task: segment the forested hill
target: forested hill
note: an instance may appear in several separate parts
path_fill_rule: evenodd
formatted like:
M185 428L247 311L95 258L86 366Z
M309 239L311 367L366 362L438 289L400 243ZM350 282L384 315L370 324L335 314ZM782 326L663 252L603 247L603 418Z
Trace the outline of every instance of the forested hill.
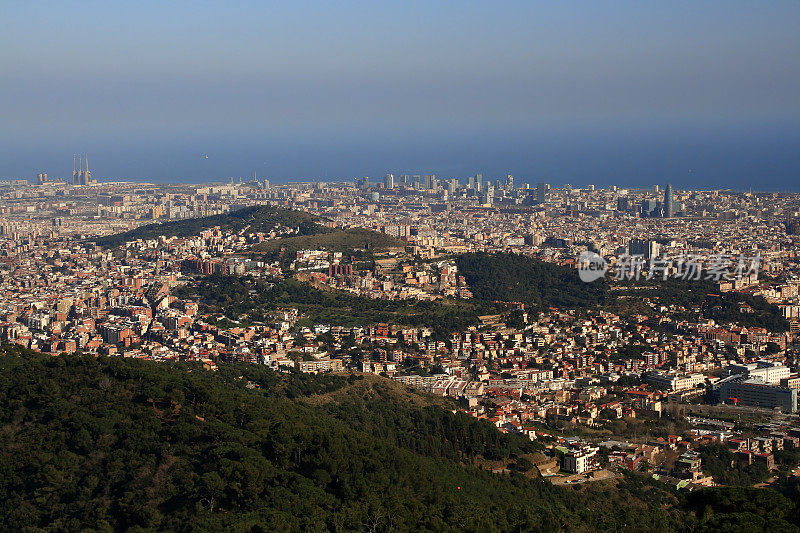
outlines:
M481 253L465 253L456 258L459 273L463 275L475 298L489 301L520 302L530 306L540 307L589 308L606 303L610 297L608 282L603 278L590 283L581 282L576 269L534 259L521 255L506 253Z
M393 248L402 250L405 246L405 242L387 234L364 228L351 228L347 229L337 229L327 233L318 235L305 235L288 237L277 240L268 240L252 247L253 252L267 257L277 254L282 248L290 254L299 250L308 249L322 249L350 254L355 250L385 251Z
M13 347L3 347L0 356L0 530L201 530L270 531L588 531L597 530L674 531L735 525L763 529L766 524L786 528L797 507L786 498L771 490L700 491L685 499L640 476L626 476L615 483L564 489L519 473L493 474L476 466L487 460L513 464L536 446L522 437L502 435L491 424L432 405L423 397L387 380L357 376L313 376L276 374L261 366L221 365L219 372L203 371L199 366L80 356L47 357Z
M335 290L325 291L313 288L310 284L292 279L270 282L248 276L227 276L214 275L203 277L173 292L178 298L195 299L201 303L203 312L220 313L230 317L246 317L247 321L266 322L274 310L287 307L297 308L302 314L315 322L346 326L363 325L385 322L432 328L437 339L445 339L454 331L478 324L480 315L500 312L501 308L481 301L469 300L449 300L429 301L410 299L382 300L356 295L345 291Z
M103 247L112 248L137 239L152 239L161 236L169 236L186 237L195 235L206 229L218 226L225 230L237 231L249 226L250 231L255 232L263 231L268 232L277 225L292 227L297 227L299 231L298 235L314 235L331 231L328 227L322 225L323 218L303 212L268 206L254 206L233 211L229 213L198 218L145 225L130 231L118 234L97 238L94 242Z

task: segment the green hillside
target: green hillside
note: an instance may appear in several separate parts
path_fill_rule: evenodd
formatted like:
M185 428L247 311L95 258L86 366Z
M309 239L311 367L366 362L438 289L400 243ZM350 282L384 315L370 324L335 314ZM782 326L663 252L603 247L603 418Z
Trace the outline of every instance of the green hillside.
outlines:
M762 297L738 291L720 292L717 281L706 279L693 280L666 278L668 279L615 281L620 290L614 292L619 298L610 305L608 309L622 314L631 313L654 314L653 309L648 306L646 302L654 302L666 306L679 306L688 309L680 318L692 321L701 321L712 319L719 323L735 323L749 328L762 327L774 332L789 331L789 322L783 317L779 306L770 303ZM691 309L698 309L700 313L695 313Z
M0 529L10 531L42 530L239 531L632 531L735 530L794 527L785 520L797 516L796 504L772 490L701 491L684 500L644 477L630 475L613 482L573 488L554 487L546 481L518 474L493 474L474 466L481 457L510 463L536 446L528 440L499 433L491 424L421 402L400 401L396 385L373 377L369 394L347 392L361 377L278 375L258 365L222 365L217 373L193 365L75 356L48 357L5 346L0 357ZM336 399L312 404L305 399L333 393Z
M283 247L290 255L299 250L310 249L325 249L330 251L345 252L360 249L374 251L380 251L395 248L404 249L405 242L385 234L367 229L361 228L352 228L345 230L335 230L328 233L296 236L260 243L252 248L253 252L262 253L271 257Z
M602 279L586 284L579 279L576 269L536 260L522 255L503 253L466 253L455 258L459 273L464 276L475 298L490 301L518 302L537 307L589 308L602 304L609 299L608 283Z
M426 301L408 299L402 300L382 300L369 298L338 290L321 290L313 288L310 284L292 279L278 281L273 284L258 278L214 275L199 277L196 281L177 290L174 294L180 298L196 299L201 303L203 311L221 313L233 319L245 314L250 321L265 322L269 313L280 308L293 307L315 322L346 326L367 325L381 322L432 327L437 338L445 338L453 331L478 324L480 315L495 313L503 309L492 304L469 300L448 300Z
M292 227L297 227L300 235L314 235L328 232L332 230L321 224L325 220L320 217L303 212L268 206L254 206L237 210L229 213L198 218L160 223L148 224L127 232L98 238L94 240L99 246L110 248L120 246L127 242L139 239L152 239L161 236L169 236L186 237L196 235L206 229L218 226L226 230L238 231L249 226L249 232L268 232L277 225Z

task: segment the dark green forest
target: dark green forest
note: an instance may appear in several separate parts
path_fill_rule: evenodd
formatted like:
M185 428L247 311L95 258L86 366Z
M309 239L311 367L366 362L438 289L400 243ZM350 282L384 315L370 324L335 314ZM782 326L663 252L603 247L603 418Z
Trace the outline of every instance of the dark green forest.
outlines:
M198 299L204 306L204 310L223 313L230 317L236 317L247 314L249 321L266 321L269 313L279 308L295 307L314 322L348 326L372 324L382 322L432 327L437 338L444 338L452 332L478 323L478 316L499 311L501 307L488 303L469 300L446 300L430 301L408 300L377 300L337 290L317 290L307 283L289 279L271 283L257 278L214 275L201 277L195 282L179 289L174 294L180 298Z
M591 308L602 304L610 300L608 283L604 278L588 284L580 280L576 269L545 262L520 255L507 253L466 253L455 258L459 273L463 275L475 298L487 301L520 302L533 307Z
M763 327L773 332L783 332L789 330L789 323L782 315L778 306L769 303L761 296L754 296L749 294L736 292L728 292L718 295L709 295L702 304L702 312L705 317L712 318L718 322L737 323L746 327ZM746 312L740 311L743 304L751 309Z
M310 376L274 373L263 366L223 365L214 373L196 365L74 355L52 357L6 345L0 354L0 530L70 530L401 531L658 531L763 529L768 525L787 530L797 526L797 502L768 489L712 489L685 496L670 491L650 479L633 474L594 487L564 488L517 473L493 474L477 466L484 457L525 465L522 455L538 447L521 436L503 435L487 422L419 401L400 401L379 378L370 393L348 393L348 388L364 379L359 376ZM332 391L344 395L341 401L309 402Z
M362 228L351 228L346 230L340 229L334 230L328 233L288 237L264 242L252 247L253 253L262 254L267 259L276 259L278 252L282 249L292 256L297 250L311 249L323 249L336 252L351 253L355 249L373 250L377 251L392 248L403 248L406 243L389 235L368 229Z
M652 310L645 304L644 299L666 306L686 307L685 313L678 313L677 317L694 321L709 318L721 323L735 323L748 327L762 327L774 332L788 331L788 321L784 319L778 307L766 301L763 297L735 291L721 293L716 282L707 279L691 280L668 278L653 280L635 280L615 281L622 290L616 293L621 297L609 305L609 310L622 313L633 312L652 314ZM743 307L749 309L745 312L741 311ZM692 311L696 308L699 312Z
M332 230L321 224L325 220L320 217L299 211L267 206L253 206L223 214L185 220L148 224L126 232L97 238L93 241L103 248L113 248L138 239L152 239L162 236L190 237L210 228L218 226L225 230L238 231L248 226L251 232L268 232L277 225L297 227L300 235L314 235L328 232Z

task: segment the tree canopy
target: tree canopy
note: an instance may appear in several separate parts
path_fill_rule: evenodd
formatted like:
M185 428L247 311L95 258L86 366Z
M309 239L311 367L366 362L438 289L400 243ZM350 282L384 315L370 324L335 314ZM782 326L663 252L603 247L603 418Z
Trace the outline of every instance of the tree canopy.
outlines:
M459 273L463 275L475 298L488 301L520 302L533 307L561 307L578 309L595 307L609 300L609 290L607 280L600 279L590 283L581 282L576 269L534 259L526 256L508 253L479 253L460 254L456 259Z
M227 529L251 531L366 530L506 531L517 530L619 530L678 531L697 525L679 496L644 476L623 476L614 484L576 489L553 486L545 480L518 473L529 465L523 457L538 446L522 436L501 433L489 423L424 402L401 402L382 378L375 378L371 394L348 392L359 377L276 374L263 367L221 364L219 372L206 371L197 365L75 355L50 357L7 346L0 357L0 526L5 530L43 529L156 530ZM512 474L494 474L479 467L486 460L498 460L512 467ZM776 505L787 521L794 509L791 503ZM342 395L338 401L310 402L331 392ZM722 519L717 511L724 503L710 502L715 523Z

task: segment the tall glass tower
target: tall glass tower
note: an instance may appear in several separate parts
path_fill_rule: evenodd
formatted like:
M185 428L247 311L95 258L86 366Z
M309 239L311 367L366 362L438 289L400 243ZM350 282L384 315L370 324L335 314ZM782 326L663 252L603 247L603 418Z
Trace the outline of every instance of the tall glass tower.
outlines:
M674 205L673 190L671 184L668 184L665 190L664 201L664 217L670 218L674 216Z

